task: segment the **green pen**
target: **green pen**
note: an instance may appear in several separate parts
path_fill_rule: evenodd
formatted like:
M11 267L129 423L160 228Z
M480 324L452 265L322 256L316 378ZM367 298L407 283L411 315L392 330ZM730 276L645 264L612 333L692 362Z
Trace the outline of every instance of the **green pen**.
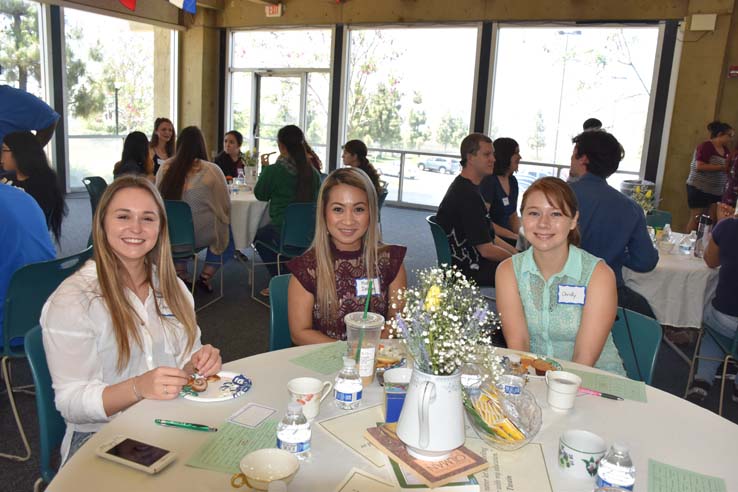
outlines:
M183 428L193 430L207 432L216 432L219 430L214 427L210 427L206 425L193 423L183 422L170 420L160 419L155 419L154 421L157 425L169 427Z

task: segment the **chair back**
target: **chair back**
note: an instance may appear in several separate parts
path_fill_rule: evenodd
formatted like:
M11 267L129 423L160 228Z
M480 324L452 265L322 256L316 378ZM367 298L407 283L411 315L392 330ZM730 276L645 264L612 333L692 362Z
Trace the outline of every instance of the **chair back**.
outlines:
M385 188L379 193L378 198L378 209L381 210L388 194L388 190Z
M452 265L452 260L451 251L446 233L442 227L436 222L436 215L430 215L425 218L430 227L434 242L436 251L438 265L440 266L443 264Z
M172 251L172 255L174 259L189 258L195 254L195 237L193 220L190 205L184 201L174 200L165 200L165 207L167 215L168 229Z
M77 270L85 261L92 257L92 246L75 255L48 261L29 264L16 271L11 278L6 295L4 309L3 336L3 356L20 357L24 355L23 349L12 349L11 340L24 337L29 330L38 324L43 306L48 298L64 280Z
M663 329L657 320L627 309L618 308L616 320L611 331L613 339L624 365L628 378L651 384L655 363L660 347L663 335Z
M289 327L288 316L288 285L292 275L286 274L273 277L270 281L269 286L270 318L269 351L278 350L291 347L292 343Z
M82 181L88 192L90 200L92 213L94 215L101 196L107 187L107 183L102 177L96 176L82 178Z
M647 225L656 228L663 228L667 224L672 224L672 215L670 212L661 210L652 210L646 217Z
M25 347L35 387L35 395L39 426L41 477L45 483L49 484L57 472L52 465L52 457L56 449L60 446L64 436L66 427L65 421L55 406L55 398L42 340L42 334L41 327L37 325L25 335Z
M290 203L285 210L285 216L281 234L281 248L283 252L291 256L298 256L310 247L314 237L315 232L316 208L316 203L313 202L309 203Z

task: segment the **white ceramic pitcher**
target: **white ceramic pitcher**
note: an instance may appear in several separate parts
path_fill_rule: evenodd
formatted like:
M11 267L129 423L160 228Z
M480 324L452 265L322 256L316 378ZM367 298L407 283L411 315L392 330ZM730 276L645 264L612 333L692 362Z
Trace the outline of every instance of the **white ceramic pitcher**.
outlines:
M465 438L464 418L460 377L460 372L446 376L433 375L422 372L415 368L412 373L411 379L397 428L397 435L406 444L408 452L415 458L427 461L442 461L455 449L464 444Z

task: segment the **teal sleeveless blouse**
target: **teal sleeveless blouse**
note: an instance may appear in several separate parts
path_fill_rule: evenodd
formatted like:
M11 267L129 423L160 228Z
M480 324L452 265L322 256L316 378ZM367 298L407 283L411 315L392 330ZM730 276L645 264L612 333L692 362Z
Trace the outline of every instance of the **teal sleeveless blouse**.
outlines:
M571 244L567 261L562 270L545 281L533 257L533 248L529 249L512 257L513 266L524 311L530 338L530 350L534 353L563 360L571 360L577 334L580 327L583 305L558 303L559 285L588 287L594 269L600 259ZM625 376L624 367L610 333L595 367Z

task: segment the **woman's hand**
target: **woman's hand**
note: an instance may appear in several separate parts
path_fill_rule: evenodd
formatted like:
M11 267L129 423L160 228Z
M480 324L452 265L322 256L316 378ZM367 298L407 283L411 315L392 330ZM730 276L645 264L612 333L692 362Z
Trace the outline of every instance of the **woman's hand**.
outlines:
M270 164L269 159L270 156L276 152L271 152L269 153L261 154L260 159L262 167L266 167Z
M198 351L193 354L190 362L195 372L204 377L208 377L217 373L221 370L222 362L219 349L216 348L209 344L203 346Z
M141 397L148 399L161 400L171 400L177 398L183 386L187 384L188 380L188 376L185 371L172 367L158 367L134 378L135 387Z
M718 222L726 218L733 217L735 213L735 208L727 204L723 203L719 203L717 206L717 222Z

